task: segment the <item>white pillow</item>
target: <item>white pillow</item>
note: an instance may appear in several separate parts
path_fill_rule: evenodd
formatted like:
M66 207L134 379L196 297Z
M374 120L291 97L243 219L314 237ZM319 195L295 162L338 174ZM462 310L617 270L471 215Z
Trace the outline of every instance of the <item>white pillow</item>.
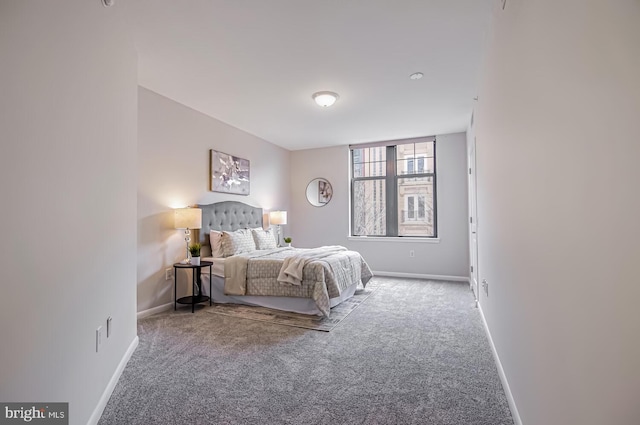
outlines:
M221 240L223 257L227 257L241 253L254 251L256 248L252 233L249 229L240 229L233 232L228 232L224 231Z
M214 230L210 230L210 244L212 253L212 257L217 258L223 258L222 241L222 236L223 232Z
M256 249L260 250L271 249L276 249L277 247L274 235L271 228L265 230L262 228L256 228L251 230L252 232L256 247Z

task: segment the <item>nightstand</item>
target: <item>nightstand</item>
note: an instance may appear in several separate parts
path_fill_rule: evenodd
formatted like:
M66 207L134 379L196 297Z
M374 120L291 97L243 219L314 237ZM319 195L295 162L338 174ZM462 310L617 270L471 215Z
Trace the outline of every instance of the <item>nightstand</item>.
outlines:
M213 262L209 261L201 261L199 265L177 263L173 264L174 270L174 310L177 310L177 303L184 304L190 304L192 307L192 314L195 310L195 306L196 304L208 301L212 305L211 297L202 295L202 283L199 278L200 272L203 267L209 267L209 275L212 276L212 268ZM188 296L177 299L177 273L178 269L192 269L192 296ZM211 284L212 280L210 277L210 295L212 287ZM198 292L196 295L196 285L198 288ZM200 285L196 284L199 280Z

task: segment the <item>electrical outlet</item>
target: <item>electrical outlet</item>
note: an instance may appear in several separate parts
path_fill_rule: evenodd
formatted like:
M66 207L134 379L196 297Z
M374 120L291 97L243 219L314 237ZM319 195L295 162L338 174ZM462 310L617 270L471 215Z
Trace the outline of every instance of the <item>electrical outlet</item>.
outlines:
M484 290L486 296L488 297L489 295L489 285L485 278L484 280L483 278L482 282L482 286Z
M409 253L409 257L413 258L414 256L415 258L415 252L414 250L410 250Z
M109 316L107 319L106 324L107 322L107 337L108 339L111 335L112 331L112 317Z
M165 280L171 280L173 277L173 268L166 268L165 271Z
M99 326L96 330L96 352L99 352L99 349L102 342L102 326Z

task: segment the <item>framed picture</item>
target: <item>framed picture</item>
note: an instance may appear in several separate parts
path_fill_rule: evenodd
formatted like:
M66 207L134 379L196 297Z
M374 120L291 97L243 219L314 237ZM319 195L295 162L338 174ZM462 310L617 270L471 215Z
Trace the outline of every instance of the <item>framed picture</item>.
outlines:
M331 186L327 181L323 180L319 180L318 185L318 201L320 204L324 204L328 203L331 198L332 194L332 191Z
M250 191L250 161L246 159L241 158L211 149L210 152L210 191L244 195L249 195Z

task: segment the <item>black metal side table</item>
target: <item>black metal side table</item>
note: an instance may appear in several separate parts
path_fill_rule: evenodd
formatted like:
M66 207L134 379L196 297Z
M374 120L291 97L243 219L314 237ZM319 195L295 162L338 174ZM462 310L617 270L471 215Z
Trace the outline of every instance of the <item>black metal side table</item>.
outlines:
M177 303L184 304L190 304L192 307L192 314L195 310L195 306L196 304L208 301L212 305L211 297L202 295L202 285L199 277L201 268L205 267L209 267L209 276L212 276L212 268L213 262L209 261L201 261L199 265L177 263L173 264L174 270L174 310L177 310ZM177 299L177 269L192 269L192 296L188 296ZM211 284L212 279L210 277L210 289L209 293L211 294L212 285ZM198 286L198 292L196 295L196 286Z

